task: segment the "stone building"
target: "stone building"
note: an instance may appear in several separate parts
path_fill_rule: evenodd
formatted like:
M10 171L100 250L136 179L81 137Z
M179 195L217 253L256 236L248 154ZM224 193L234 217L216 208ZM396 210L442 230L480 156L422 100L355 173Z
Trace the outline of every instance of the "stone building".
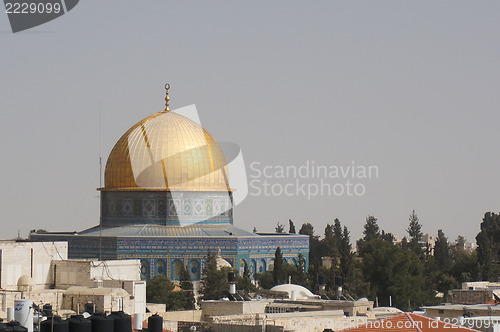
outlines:
M50 275L52 262L68 259L68 244L65 242L28 242L6 241L0 241L0 288L6 290L18 290L18 280L23 276L28 276L33 282L32 289L44 289L53 286Z
M68 243L62 242L0 241L0 318L6 318L7 309L14 307L14 301L21 298L30 299L37 305L50 303L57 312L61 313L65 310L72 312L83 311L85 305L88 301L95 303L97 311L109 311L121 308L130 314L139 313L145 314L146 302L146 282L140 280L140 260L117 260L101 261L88 259L84 260L68 260Z

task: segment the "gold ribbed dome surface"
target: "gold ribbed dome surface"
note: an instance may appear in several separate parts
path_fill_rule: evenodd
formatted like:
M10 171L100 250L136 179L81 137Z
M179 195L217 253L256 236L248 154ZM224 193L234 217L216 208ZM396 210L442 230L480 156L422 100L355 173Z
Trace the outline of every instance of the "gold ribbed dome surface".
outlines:
M193 121L172 111L163 111L143 119L128 130L118 141L112 150L106 164L104 191L147 190L193 191L229 191L226 164L226 160L220 147L211 135L199 125Z

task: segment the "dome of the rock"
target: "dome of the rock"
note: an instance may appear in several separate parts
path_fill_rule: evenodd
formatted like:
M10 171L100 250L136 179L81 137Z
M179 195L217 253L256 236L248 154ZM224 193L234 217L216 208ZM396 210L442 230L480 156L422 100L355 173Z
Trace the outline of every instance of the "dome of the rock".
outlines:
M105 184L101 191L154 190L185 191L229 191L228 182L226 160L220 147L215 140L208 132L195 122L183 116L172 111L162 111L140 121L129 129L117 142L111 152L105 168Z

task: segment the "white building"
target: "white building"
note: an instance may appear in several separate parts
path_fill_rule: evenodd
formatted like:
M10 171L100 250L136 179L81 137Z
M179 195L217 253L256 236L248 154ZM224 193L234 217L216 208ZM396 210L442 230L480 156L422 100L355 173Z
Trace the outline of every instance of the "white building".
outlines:
M17 282L21 276L29 276L34 282L33 289L43 289L51 287L51 265L53 261L59 261L68 259L68 247L67 242L27 242L5 241L0 241L0 288L6 290L18 290Z
M140 260L117 260L109 261L87 260L68 260L68 242L38 242L16 241L0 241L0 317L5 318L7 309L13 307L15 299L26 298L33 300L36 304L45 303L51 303L55 310L64 310L83 311L84 305L92 299L98 311L108 311L121 309L130 314L140 313L144 314L146 310L146 283L140 280Z

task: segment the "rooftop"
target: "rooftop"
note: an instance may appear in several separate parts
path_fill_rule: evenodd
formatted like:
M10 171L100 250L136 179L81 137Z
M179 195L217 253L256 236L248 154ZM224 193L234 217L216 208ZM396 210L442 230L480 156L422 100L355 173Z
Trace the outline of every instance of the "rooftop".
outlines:
M168 226L149 224L143 224L139 225L126 225L118 227L102 227L96 226L78 233L79 236L97 236L140 237L207 237L211 236L222 237L232 237L236 236L241 237L258 237L258 235L235 227L235 226L229 224L217 225L195 224L182 227L174 226Z

